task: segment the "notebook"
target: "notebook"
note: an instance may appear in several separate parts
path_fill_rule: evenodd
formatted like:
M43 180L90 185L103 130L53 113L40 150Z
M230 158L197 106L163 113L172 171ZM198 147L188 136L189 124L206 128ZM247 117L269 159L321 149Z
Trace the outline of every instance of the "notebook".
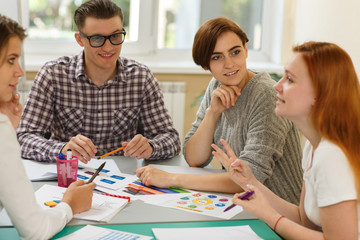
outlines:
M94 193L93 196L91 209L82 213L74 214L73 218L76 219L104 222L108 222L122 209L128 204L130 198L125 198L115 197L107 195ZM60 202L64 193L66 190L66 188L45 184L35 193L37 201L42 207L42 208L47 209L52 207L56 207L56 204Z

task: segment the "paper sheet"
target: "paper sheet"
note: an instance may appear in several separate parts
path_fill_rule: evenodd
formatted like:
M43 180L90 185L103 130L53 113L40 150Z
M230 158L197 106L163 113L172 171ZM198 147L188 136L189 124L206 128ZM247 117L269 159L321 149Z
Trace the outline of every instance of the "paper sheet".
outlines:
M154 238L148 236L136 234L128 232L119 231L106 228L89 225L86 226L64 237L57 239L60 240L98 240L102 239L121 240L128 240L132 239L141 240L149 240Z
M22 159L22 161L24 165L26 173L28 177L31 181L52 180L56 180L57 178L57 174L56 163L47 163L30 160Z
M211 193L193 192L187 195L183 195L173 194L177 195L170 199L157 199L157 202L153 201L153 202L148 201L148 203L160 206L173 208L189 212L225 219L230 219L239 213L243 211L242 207L237 205L228 211L224 212L224 210L232 204L232 197L227 197Z
M28 178L32 181L51 180L57 180L57 172L56 163L52 163L40 162L33 160L22 159ZM79 161L79 168L95 169L99 167L106 160L106 169L111 170L107 173L113 175L120 174L121 172L113 159L106 159L98 160L94 158L86 164Z
M157 240L184 240L182 239L193 240L205 239L208 240L217 240L221 239L232 240L244 239L249 240L260 240L262 239L247 225L243 226L239 226L219 227L197 228L153 228L152 230Z
M97 194L93 194L92 203L91 209L85 212L73 215L74 219L81 219L86 220L107 222L111 220L120 210L128 204L128 200L126 199L111 197L103 195ZM66 188L50 185L44 184L40 189L35 192L36 199L40 206L45 209L49 209L50 207L45 205L46 202L51 201L56 201L61 200L63 195L66 190Z
M130 183L136 180L137 178L136 176L122 173L119 169L114 160L110 159L106 159L106 163L105 166L99 174L94 180L94 183L96 183L96 189L110 194L119 194L118 192L116 193L115 191L125 187ZM98 167L104 162L104 159L100 160L93 160L86 164L79 162L78 176L78 180L80 179L86 181L90 179L95 172Z
M163 165L155 164L149 164L159 169L170 173L189 174L209 174L214 173L223 172L225 171L221 169L207 168L202 168L178 166ZM137 200L141 200L147 203L155 204L159 205L159 203L176 198L177 196L184 195L184 193L174 194L161 194L161 197L159 194L145 195L133 195L128 193L122 189L123 190L113 192L112 194L118 194L122 195L131 196L131 199ZM188 191L189 192L194 192L194 191L187 189L183 189Z

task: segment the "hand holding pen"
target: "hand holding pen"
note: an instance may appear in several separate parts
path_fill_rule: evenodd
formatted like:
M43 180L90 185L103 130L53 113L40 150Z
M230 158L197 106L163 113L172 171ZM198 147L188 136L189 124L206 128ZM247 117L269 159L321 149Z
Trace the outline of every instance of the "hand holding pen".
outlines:
M242 195L239 197L237 197L241 200L246 200L250 198L255 192L253 191L248 191L246 192ZM224 212L226 212L236 206L236 204L233 204L231 205L224 210Z

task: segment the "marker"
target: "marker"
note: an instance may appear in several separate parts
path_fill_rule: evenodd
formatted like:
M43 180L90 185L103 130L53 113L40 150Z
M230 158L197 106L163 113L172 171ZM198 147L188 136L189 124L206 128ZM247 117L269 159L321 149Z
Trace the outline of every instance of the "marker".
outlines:
M60 170L62 179L64 186L67 186L67 180L66 167L65 163L61 164L60 165ZM58 159L63 160L65 160L65 154L61 153L58 154Z
M69 162L67 162L65 163L67 176L67 181L70 181L71 183L71 163ZM72 160L72 151L73 150L69 149L68 148L66 156L66 160Z
M121 147L117 149L103 155L97 158L97 160L98 160L112 154L124 149L124 147Z
M67 155L67 159L65 160L72 160L72 151L73 150L69 149L67 151L66 157Z
M100 172L103 168L104 167L106 162L102 162L104 163L100 165L100 166L90 179L87 183L91 183Z
M238 197L238 199L245 200L246 200L254 194L254 191L247 191L249 192L245 192L242 196ZM224 210L224 212L225 212L231 209L237 205L235 204L233 204L231 205Z

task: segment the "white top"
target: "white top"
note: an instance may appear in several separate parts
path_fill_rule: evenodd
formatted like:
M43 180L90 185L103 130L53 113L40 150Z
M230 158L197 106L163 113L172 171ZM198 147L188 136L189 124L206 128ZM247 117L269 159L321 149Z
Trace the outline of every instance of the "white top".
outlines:
M12 222L18 231L21 239L49 239L63 228L72 218L72 211L70 207L67 203L62 202L54 208L46 210L42 209L37 203L35 197L33 187L27 176L23 165L21 161L19 144L17 140L15 131L10 121L6 115L0 113L0 211L5 208Z
M305 192L304 206L307 217L315 224L321 227L322 226L318 208L331 205L348 200L356 200L357 196L353 174L352 170L343 151L336 145L323 138L312 156L313 148L309 141L306 142L303 153L302 167L304 172ZM359 211L360 208L358 203L358 218L360 218Z

